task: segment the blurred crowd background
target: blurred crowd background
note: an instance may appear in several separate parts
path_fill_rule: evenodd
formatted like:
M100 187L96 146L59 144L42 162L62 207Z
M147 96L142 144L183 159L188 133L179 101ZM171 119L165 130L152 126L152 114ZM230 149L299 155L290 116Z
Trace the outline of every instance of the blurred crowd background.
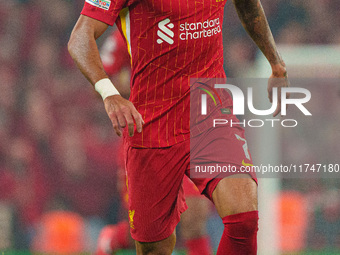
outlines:
M82 222L78 227L86 229L86 242L82 245L85 250L92 249L99 229L105 224L116 222L121 215L116 185L116 174L120 140L116 137L106 116L102 101L94 92L90 85L75 66L67 51L67 43L71 32L83 5L83 0L57 0L53 1L35 0L0 0L0 226L0 249L11 249L24 250L33 249L42 223L48 221L49 213L56 211L67 211L73 213L67 216L73 223ZM262 0L272 30L278 44L298 45L303 44L340 44L340 0ZM340 249L340 215L339 182L322 181L314 180L313 185L307 186L300 182L286 180L283 189L297 191L298 199L312 196L320 200L307 208L306 214L310 215L310 224L303 223L305 231L301 249ZM225 64L227 76L237 77L253 66L257 50L241 26L230 0L226 5L224 26ZM65 225L62 230L73 232ZM309 233L322 233L317 236ZM103 38L97 44L102 44ZM108 31L103 37L108 36Z

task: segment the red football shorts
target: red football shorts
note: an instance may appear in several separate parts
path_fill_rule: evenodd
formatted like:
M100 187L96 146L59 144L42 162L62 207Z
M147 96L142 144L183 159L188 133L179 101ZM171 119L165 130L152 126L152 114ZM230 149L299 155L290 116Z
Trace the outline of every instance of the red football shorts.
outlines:
M190 152L195 158L194 163L204 164L211 161L223 163L228 161L241 168L242 162L245 158L244 143L235 137L244 138L244 129L237 127L219 127L213 128L202 134L191 139L192 143L200 145L190 149L190 141L185 141L170 147L164 148L137 148L129 146L125 142L125 164L127 171L128 182L129 210L130 231L133 239L142 242L153 242L162 240L170 236L173 232L180 219L180 215L187 209L184 196L183 183L183 179L184 175L190 176ZM216 175L208 178L192 179L200 192L212 201L212 194L218 183L221 179ZM223 145L223 149L212 155L208 152L215 151L216 146ZM257 182L255 174L250 174L253 179ZM246 163L251 164L251 158ZM207 157L213 158L207 161ZM236 174L231 172L229 175Z
M128 205L128 191L127 186L128 186L125 172L124 167L120 167L118 173L118 182L119 190L121 198L121 202L124 208L124 209L128 210L129 206ZM183 179L183 184L182 184L185 196L185 198L191 197L195 197L203 199L205 199L201 194L196 186L190 179L190 178L185 175Z

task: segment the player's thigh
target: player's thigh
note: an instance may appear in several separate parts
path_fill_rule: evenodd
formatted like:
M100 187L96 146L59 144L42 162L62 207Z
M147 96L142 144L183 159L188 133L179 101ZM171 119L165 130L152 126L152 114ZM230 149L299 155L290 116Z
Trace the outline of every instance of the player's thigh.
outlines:
M210 209L212 204L208 199L201 195L198 189L194 183L186 176L184 176L183 181L183 187L185 195L186 202L189 208L181 216L181 226L180 230L181 232L181 236L185 239L198 238L206 234L206 221L208 217Z
M238 126L230 127L226 126L211 128L195 138L191 139L190 164L190 173L186 172L201 192L210 199L212 199L211 195L218 182L212 181L216 178L224 178L245 172L244 168L253 164L250 152L249 152L243 128ZM256 181L256 173L250 172L251 177Z
M206 227L206 223L211 207L211 203L208 199L201 195L200 197L190 196L186 197L186 202L189 208L181 216L181 236L185 239L189 239L198 238L207 234Z
M196 166L202 166L206 169L213 168L212 172L208 171L202 174L200 179L192 179L200 190L203 194L213 201L221 217L232 214L254 210L257 208L257 181L255 172L244 173L244 168L253 164L250 152L249 151L243 128L239 126L228 127L228 125L216 128L211 128L200 137L194 139L192 142L195 146L195 150L191 152L191 161L190 170L195 172Z
M155 242L141 242L135 241L137 255L171 255L176 243L176 235L175 230L169 237L163 240Z
M238 174L227 178L221 179L218 183L215 189L212 194L212 198L218 212L221 218L226 217L224 216L240 213L257 210L258 208L257 190L257 186L256 182L252 179L250 175L246 174Z

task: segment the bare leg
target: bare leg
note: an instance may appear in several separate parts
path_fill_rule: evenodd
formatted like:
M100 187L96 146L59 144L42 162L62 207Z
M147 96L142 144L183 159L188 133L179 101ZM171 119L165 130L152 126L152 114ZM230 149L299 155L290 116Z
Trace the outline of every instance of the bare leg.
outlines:
M224 229L217 252L217 255L232 255L236 254L241 255L257 255L257 238L258 222L257 199L257 184L248 176L240 175L222 179L217 185L212 195L217 210L224 224Z
M213 249L212 249L209 236L207 234L206 223L210 212L211 202L203 196L199 195L200 196L187 196L186 201L188 208L181 216L181 235L185 242L185 246L187 255L198 255L196 254L205 255L209 255L213 254Z
M206 231L206 223L208 216L210 206L211 202L209 200L202 197L186 197L186 201L188 208L181 216L181 233L183 238L187 240L187 239L191 239L198 238L207 234Z
M156 242L141 242L135 241L137 255L171 255L176 243L176 237L175 230L169 237L163 240Z
M257 210L258 209L257 200L257 186L254 180L248 175L243 175L235 175L231 177L221 180L217 185L212 195L213 200L220 217L222 218L228 215Z

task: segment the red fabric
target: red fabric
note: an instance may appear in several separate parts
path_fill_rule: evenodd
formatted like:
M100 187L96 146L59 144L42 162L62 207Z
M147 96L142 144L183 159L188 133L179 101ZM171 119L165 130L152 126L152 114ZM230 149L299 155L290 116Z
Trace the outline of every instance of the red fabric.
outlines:
M123 161L121 166L120 161L124 159L121 157L118 163L120 165L119 167L119 171L117 172L118 176L118 186L121 196L121 200L123 205L125 209L128 209L128 193L126 183L126 175L124 166L124 162ZM182 186L183 184L183 188L185 196L186 197L198 197L204 199L199 190L196 186L190 179L189 177L185 176L184 175Z
M115 30L107 39L103 45L101 52L101 57L104 69L108 76L112 76L120 72L124 67L131 68L130 59L127 49L127 45L119 31L120 30Z
M212 200L212 194L221 178L224 178L235 174L239 174L243 162L247 164L252 164L251 154L248 150L249 158L246 158L244 147L244 141L239 141L235 135L237 135L243 139L245 139L244 133L244 129L238 126L231 127L225 126L219 126L221 127L211 128L198 136L190 138L190 164L189 169L186 170L186 174L191 177L193 181L201 193ZM202 173L196 172L196 166L202 167L215 165L216 164L223 166L232 166L238 169L234 172L231 171L227 172ZM248 174L252 177L257 184L256 173L252 172Z
M85 15L103 22L107 24L112 26L115 22L118 15L121 10L126 7L131 5L135 0L115 0L109 1L111 0L104 1L104 3L106 2L110 3L109 8L108 10L104 9L102 5L97 5L96 7L96 3L101 3L102 1L91 0L87 0L84 4L83 10L82 10L81 14Z
M257 242L258 220L258 211L251 211L227 216L222 219L225 227L222 236L217 252L217 255L257 255Z
M210 255L214 253L210 244L210 241L208 236L204 236L199 238L187 240L185 243L187 250L187 254L190 255Z
M147 149L128 147L126 159L126 165L128 182L130 231L133 239L142 242L153 242L162 240L170 236L174 230L180 219L180 214L186 210L187 206L185 202L183 189L181 185L189 155L188 151L189 147L184 145L187 149L183 149L183 143L172 146L170 149Z
M227 163L236 166L238 170L243 162L252 163L251 159L245 159L244 142L240 142L235 135L244 137L242 128L238 127L231 128L227 126L223 126L218 128L212 128L204 133L181 143L172 146L167 148L155 148L149 149L132 147L125 143L125 168L127 169L128 183L129 209L132 214L131 234L134 239L143 242L152 242L161 240L166 238L172 233L180 218L180 214L185 211L186 207L182 183L185 174L190 177L190 169L193 164L207 165L212 164L211 162L223 164ZM217 177L221 175L216 173L211 175L192 179L200 193L212 200L212 194L216 186L221 179ZM228 172L223 175L228 176L240 173L238 172ZM250 173L251 177L256 181L256 174ZM190 148L193 144L198 145Z
M166 0L154 1L149 0L132 2L112 0L108 11L86 3L81 13L111 25L115 22L119 11L124 7L129 6L128 20L126 24L130 25L127 30L117 18L117 28L128 32L128 39L131 49L132 67L130 99L141 114L145 122L142 133L136 133L132 138L127 135L127 129L124 130L125 137L131 146L151 148L158 147L167 147L189 139L190 135L190 98L189 93L191 77L225 77L223 66L222 24L225 1L205 0L198 3L194 1L180 0L170 1ZM166 30L168 41L159 38L160 30L159 25ZM170 21L162 27L159 22L167 22L167 17ZM198 21L200 25L196 25Z

